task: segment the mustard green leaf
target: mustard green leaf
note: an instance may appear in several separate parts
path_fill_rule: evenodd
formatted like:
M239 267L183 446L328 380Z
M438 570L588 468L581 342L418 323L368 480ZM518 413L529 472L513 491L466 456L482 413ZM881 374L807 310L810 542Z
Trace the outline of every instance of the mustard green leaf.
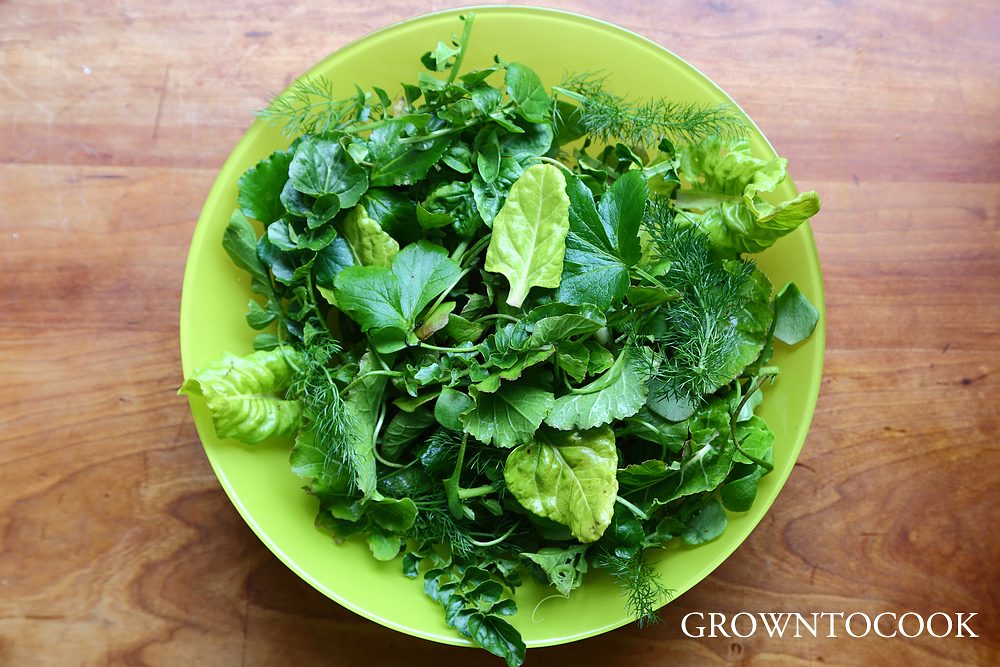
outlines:
M609 426L583 431L541 431L531 441L514 449L508 457L504 471L504 477L510 492L524 508L537 515L567 526L578 540L585 543L597 541L611 522L618 486L616 477L617 459L614 434Z
M558 287L562 273L566 236L569 228L568 209L570 204L565 191L566 182L561 170L549 164L538 164L527 169L513 185L505 203L493 221L493 235L487 250L485 270L505 275L510 285L507 303L519 308L532 287Z

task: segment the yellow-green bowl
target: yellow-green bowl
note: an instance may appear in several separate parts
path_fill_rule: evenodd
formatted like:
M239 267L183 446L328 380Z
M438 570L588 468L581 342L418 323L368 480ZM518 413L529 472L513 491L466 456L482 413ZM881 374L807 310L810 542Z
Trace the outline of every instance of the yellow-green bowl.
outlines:
M303 579L338 603L380 624L422 638L457 645L469 644L445 625L441 608L422 593L422 582L403 577L399 560L388 563L375 562L363 541L339 545L313 527L317 502L301 490L301 482L288 468L288 443L272 443L253 448L216 438L207 409L201 400L192 399L191 408L204 448L223 488L247 523L274 554ZM525 7L485 7L477 9L471 46L462 69L489 65L495 53L534 67L546 85L557 83L566 71L605 71L614 90L636 96L735 104L716 84L683 60L657 44L614 25L571 13ZM180 326L183 369L186 376L223 352L249 353L253 336L243 317L251 293L247 275L232 265L221 248L221 236L236 202L238 177L250 166L288 143L275 129L256 121L227 160L210 192L193 237L184 279ZM774 361L783 368L779 381L767 390L761 413L775 434L774 472L763 478L755 504L749 512L730 516L729 527L718 540L700 547L666 549L657 558L664 583L681 595L708 575L740 546L770 507L789 474L803 444L818 395L824 346L823 318L810 340L793 349L779 344ZM400 82L416 81L422 53L459 30L458 14L471 10L455 10L424 16L382 29L335 52L307 72L328 77L349 94L355 83L395 90ZM537 604L552 592L529 581L517 595L519 613L512 619L529 648L569 642L617 628L631 621L615 583L598 574L589 578L569 599L553 598ZM759 265L777 286L792 279L823 313L823 294L818 257L811 230L805 225L759 257ZM775 150L751 122L751 146L756 156L771 157ZM794 186L787 180L778 194L793 198Z

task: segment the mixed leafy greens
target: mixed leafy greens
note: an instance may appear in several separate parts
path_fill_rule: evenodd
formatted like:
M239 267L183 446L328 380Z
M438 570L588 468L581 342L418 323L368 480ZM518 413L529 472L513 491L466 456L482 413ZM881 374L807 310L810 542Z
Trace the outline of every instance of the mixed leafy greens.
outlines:
M189 377L180 391L206 398L218 436L253 444L271 437L294 437L290 466L318 502L317 526L340 539L358 535L380 561L401 557L405 576L423 576L425 592L442 606L448 626L515 666L524 662L524 643L507 618L517 611L513 593L528 574L568 597L594 568L606 570L622 585L629 614L648 621L669 595L645 555L675 540L697 545L717 538L726 527L727 513L749 510L761 478L771 470L773 435L754 411L778 369L769 365L775 338L793 346L812 334L819 313L792 283L778 291L743 253L761 252L819 210L813 191L782 202L770 195L786 177L786 162L753 157L739 116L727 108L627 99L611 93L599 76L569 76L549 93L529 66L496 58L492 67L460 72L474 17L467 16L462 34L423 55L426 71L396 99L380 88L338 99L329 80L302 80L262 113L295 138L290 147L261 161L240 178L238 202L222 240L226 252L253 280L246 321L258 334L253 354L225 356Z

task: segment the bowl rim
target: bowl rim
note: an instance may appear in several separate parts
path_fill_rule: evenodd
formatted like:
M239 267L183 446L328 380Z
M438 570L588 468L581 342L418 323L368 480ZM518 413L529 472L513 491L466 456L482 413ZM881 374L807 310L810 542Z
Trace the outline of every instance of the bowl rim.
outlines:
M478 6L466 6L433 11L398 20L351 40L328 54L295 78L281 94L285 94L298 79L313 75L329 61L375 36L418 22L470 13L524 12L588 23L639 41L664 52L708 82L727 102L740 111L769 150L777 154L771 142L750 115L714 80L688 61L653 39L611 22L569 10L516 4L509 5L485 4ZM808 392L800 434L790 445L789 451L793 463L781 477L774 480L773 495L760 515L751 521L745 537L730 550L719 552L714 558L708 559L690 579L692 583L674 594L663 606L673 603L700 583L740 548L770 510L785 484L804 445L816 409L825 361L825 289L818 250L812 229L808 221L800 227L805 236L807 255L804 259L817 288L812 299L821 316L813 333L818 349L816 371L805 388ZM264 129L265 122L256 118L244 133L219 170L205 200L193 232L185 264L179 318L179 344L184 377L193 372L193 360L185 354L193 320L193 300L185 297L194 290L193 260L205 241L208 225L205 221L218 201L239 177L237 165L243 163L256 135ZM347 609L381 625L415 637L449 645L474 647L473 643L458 634L446 635L417 628L383 617L344 597L312 575L283 550L256 521L240 499L224 470L206 448L199 428L199 439L215 474L230 501L257 537L283 564L314 588ZM600 627L590 628L575 634L525 642L528 648L559 645L599 635L626 625L634 620L626 614L622 619ZM797 188L789 175L787 182L798 192Z

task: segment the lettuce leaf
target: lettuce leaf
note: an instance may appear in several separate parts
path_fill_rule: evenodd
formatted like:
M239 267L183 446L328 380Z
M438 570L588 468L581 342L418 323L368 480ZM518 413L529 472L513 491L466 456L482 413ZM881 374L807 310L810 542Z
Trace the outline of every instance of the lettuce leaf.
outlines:
M275 349L255 352L243 357L227 353L204 368L196 372L184 382L178 393L187 395L204 397L212 414L213 424L218 437L236 439L247 444L256 444L271 437L288 437L294 435L302 423L302 410L299 401L283 399L284 393L291 383L293 369L289 362L295 363L299 356L295 351Z
M710 237L713 247L724 253L758 253L769 247L781 237L791 232L820 210L820 200L814 191L801 193L792 199L774 203L765 200L760 194L773 192L787 177L787 160L779 157L773 160L763 160L753 157L747 139L724 140L713 138L701 143L682 147L679 151L680 171L686 181L677 194L677 206L689 213L681 219L688 219Z

